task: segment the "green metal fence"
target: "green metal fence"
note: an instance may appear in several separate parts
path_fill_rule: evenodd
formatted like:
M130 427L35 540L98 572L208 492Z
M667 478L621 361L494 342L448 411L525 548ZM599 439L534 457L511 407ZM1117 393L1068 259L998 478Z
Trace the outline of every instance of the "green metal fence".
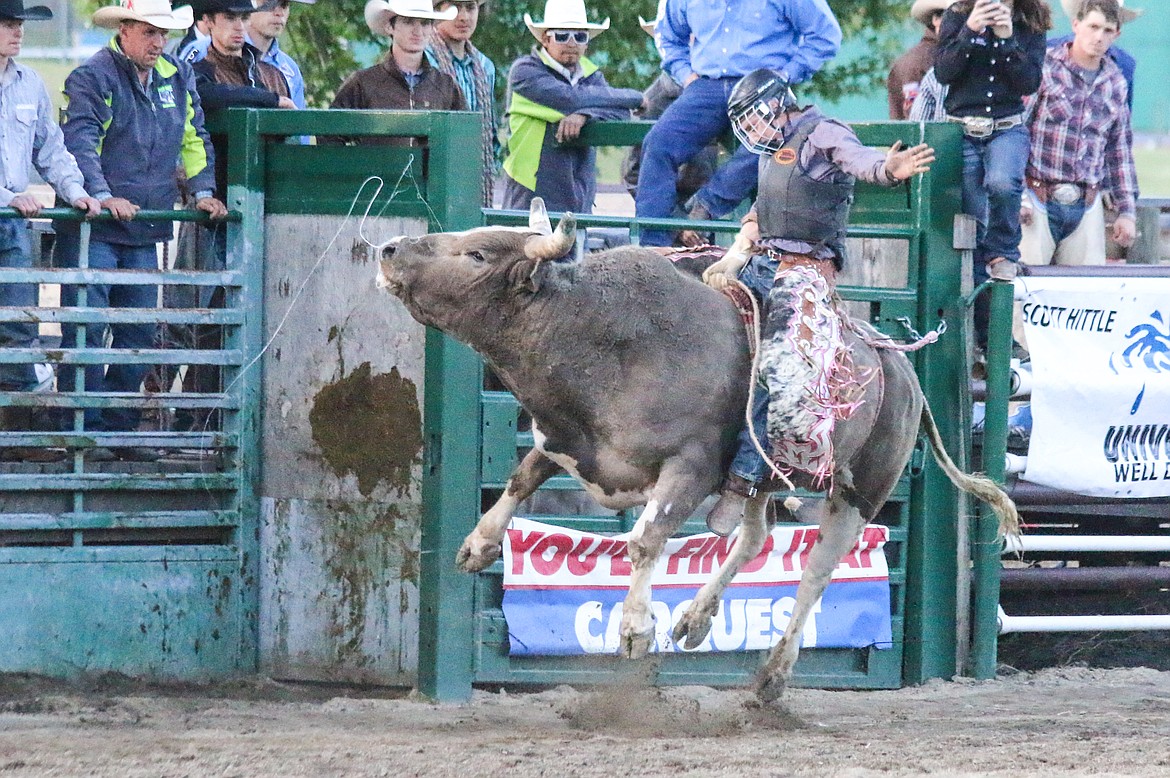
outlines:
M451 561L464 535L473 527L481 509L497 497L520 453L532 445L531 435L520 431L518 406L509 393L483 390L482 366L473 353L439 336L428 347L426 432L429 456L424 471L423 569L421 579L420 690L439 699L465 699L473 683L522 682L602 682L624 669L616 657L510 657L501 606L501 563L473 577L455 572ZM952 245L953 216L958 209L961 156L956 128L936 125L880 124L856 128L867 145L930 143L940 157L930 175L891 190L859 184L850 237L893 239L906 244L907 283L899 288L841 287L842 296L860 305L877 328L899 338L930 329L943 317L954 327L952 336L914 356L920 378L951 452L965 449L964 427L968 408L962 323L961 256ZM891 572L894 645L890 650L811 650L803 653L796 669L796 683L820 687L889 688L956 673L958 553L961 521L957 494L934 464L918 457L877 520L891 528L887 556ZM761 658L758 654L668 654L657 657L653 665L657 683L738 684L754 672ZM537 516L541 520L590 531L619 532L631 529L635 517L629 515ZM580 141L592 145L626 145L639 141L648 124L588 125ZM580 216L581 226L629 226L635 241L642 228L686 226L682 221ZM515 223L526 219L525 213L485 211L485 223ZM570 478L552 478L546 490L576 489ZM473 435L466 434L469 419L480 420ZM735 226L708 224L713 229L734 230ZM702 525L693 521L686 530L699 531Z
M258 287L261 267L245 253L237 214L227 226L227 262L224 270L100 270L88 268L89 223L81 224L81 260L78 268L0 269L0 283L39 283L46 292L67 284L78 286L78 306L67 307L0 308L0 320L78 324L78 341L50 348L0 349L2 363L45 363L58 371L76 371L79 391L2 392L0 405L33 409L31 428L0 431L0 451L19 447L60 454L59 462L8 461L0 465L0 627L0 672L22 671L62 676L106 672L190 680L254 671L256 644L256 514L254 477L258 400L255 384L239 379L259 349ZM85 392L83 371L90 364L147 364L155 375L172 376L181 366L219 366L222 387L206 393L180 392L178 382L146 392ZM220 335L219 347L200 349L155 348L141 349L83 348L85 329L123 322L205 327ZM224 288L224 308L92 308L86 304L86 283L167 287ZM152 425L121 433L87 428L85 409L139 408ZM137 446L161 450L158 462L98 461L94 450ZM212 415L213 421L192 431L171 432L167 421L177 409ZM206 215L180 211L140 212L137 220L206 221ZM73 209L52 209L42 215L63 221L80 219ZM11 209L2 209L0 218L19 218Z

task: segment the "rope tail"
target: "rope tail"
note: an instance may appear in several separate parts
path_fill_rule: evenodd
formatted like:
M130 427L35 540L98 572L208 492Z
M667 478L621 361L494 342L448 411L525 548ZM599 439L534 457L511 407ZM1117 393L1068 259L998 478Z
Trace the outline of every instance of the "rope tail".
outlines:
M922 427L926 434L937 462L950 481L958 488L980 499L989 505L998 517L1000 535L1011 538L1018 538L1020 534L1019 516L1015 504L1004 490L992 480L984 476L964 474L951 459L945 448L935 421L929 407L924 398L921 420Z

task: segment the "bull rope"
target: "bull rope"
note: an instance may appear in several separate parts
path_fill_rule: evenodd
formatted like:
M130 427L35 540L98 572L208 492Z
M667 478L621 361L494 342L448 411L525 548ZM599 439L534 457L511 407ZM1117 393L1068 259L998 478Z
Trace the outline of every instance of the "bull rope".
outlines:
M729 281L742 292L751 301L753 325L746 328L749 336L749 347L752 353L752 363L749 382L749 392L745 412L746 427L750 438L757 452L769 466L774 477L783 482L790 491L795 491L796 487L784 472L779 469L770 456L764 449L755 431L752 410L754 403L754 396L758 380L760 357L761 321L759 305L753 293L739 279L733 278ZM785 508L794 514L802 505L802 501L794 495L790 495L782 502Z

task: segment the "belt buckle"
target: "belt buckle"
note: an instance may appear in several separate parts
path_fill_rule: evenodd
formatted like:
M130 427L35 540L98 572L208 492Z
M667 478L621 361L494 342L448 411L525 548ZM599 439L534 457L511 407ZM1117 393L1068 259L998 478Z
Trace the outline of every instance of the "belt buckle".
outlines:
M995 120L989 117L964 117L963 124L965 133L971 137L976 138L984 138L993 134L995 127Z
M1079 185L1071 183L1061 183L1052 187L1050 194L1050 198L1058 204L1067 206L1075 204L1082 200L1082 192Z

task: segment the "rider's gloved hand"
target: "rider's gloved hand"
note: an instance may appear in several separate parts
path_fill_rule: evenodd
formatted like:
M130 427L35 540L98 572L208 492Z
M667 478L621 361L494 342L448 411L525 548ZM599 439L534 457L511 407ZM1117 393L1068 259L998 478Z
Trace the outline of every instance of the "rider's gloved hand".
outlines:
M717 290L722 290L730 284L747 263L750 258L746 252L737 249L733 246L722 259L714 263L705 270L702 277L705 284Z

